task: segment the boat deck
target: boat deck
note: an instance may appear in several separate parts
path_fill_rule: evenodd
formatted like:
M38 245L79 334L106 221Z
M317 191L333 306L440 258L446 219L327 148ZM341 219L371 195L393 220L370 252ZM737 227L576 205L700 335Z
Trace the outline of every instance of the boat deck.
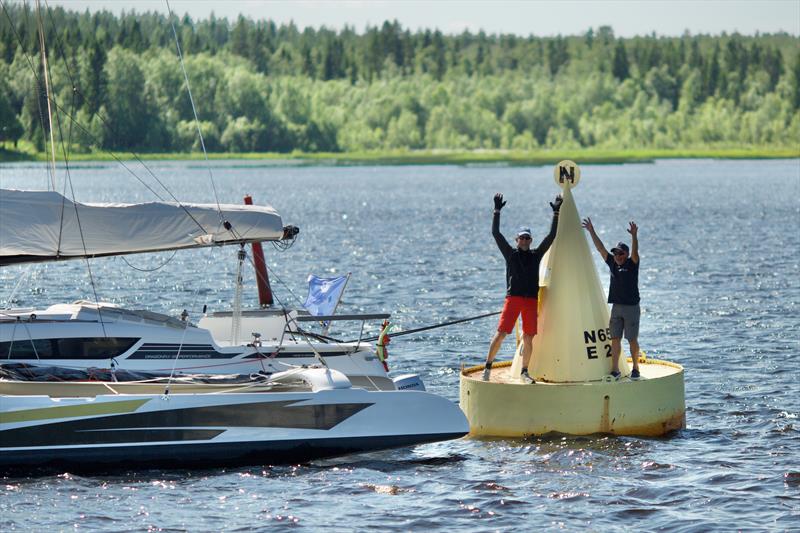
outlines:
M647 359L639 364L641 377L637 380L633 380L629 377L625 376L615 380L610 375L601 380L585 382L577 382L574 384L588 383L609 382L616 381L620 382L641 381L660 378L673 374L676 370L676 365L670 362L652 359ZM511 376L511 361L505 361L494 364L488 382L502 384L522 384L518 376ZM481 381L484 368L482 365L466 368L462 371L462 375L466 378ZM547 385L557 385L565 383L551 383L537 379L536 384Z

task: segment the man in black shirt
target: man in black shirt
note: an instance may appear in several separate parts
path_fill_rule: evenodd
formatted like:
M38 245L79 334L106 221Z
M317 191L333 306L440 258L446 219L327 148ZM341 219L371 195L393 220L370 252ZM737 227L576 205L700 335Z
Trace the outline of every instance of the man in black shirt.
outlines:
M552 243L556 234L559 210L563 199L559 195L551 205L553 212L553 217L549 234L543 239L538 247L534 249L530 247L532 240L530 229L526 227L519 229L515 240L518 248L512 248L500 232L500 211L506 203L501 193L494 196L494 211L492 227L492 234L506 262L506 270L507 294L496 333L491 342L483 375L484 381L489 379L493 360L505 337L512 332L517 319L521 313L523 331L522 364L521 381L528 383L535 383L528 373L528 366L532 352L533 338L537 331L537 302L539 286L539 267L541 259Z
M631 236L631 248L621 241L609 253L596 233L590 218L585 218L582 225L590 234L596 248L608 266L611 274L608 301L612 306L609 328L612 342L612 377L620 378L619 361L621 350L621 340L623 333L629 343L633 367L630 378L636 379L640 377L638 356L639 352L638 335L640 316L638 280L639 265L638 242L638 227L632 220L629 224L628 232Z

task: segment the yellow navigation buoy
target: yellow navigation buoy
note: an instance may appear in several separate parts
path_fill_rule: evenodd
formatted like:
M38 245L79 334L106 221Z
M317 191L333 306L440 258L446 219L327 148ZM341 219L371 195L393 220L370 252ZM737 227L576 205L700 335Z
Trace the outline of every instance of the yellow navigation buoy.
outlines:
M512 362L495 364L490 381L482 381L482 366L463 369L460 379L460 404L470 422L471 435L521 437L553 432L580 435L596 433L655 436L685 427L684 368L674 363L652 359L640 362L641 379L629 379L630 368L624 360L620 360L621 380L611 379L611 345L608 327L609 311L572 193L581 178L579 166L571 161L563 161L555 166L554 179L562 191L563 199L556 239L542 261L540 276L538 333L534 339L532 360L528 370L536 384L520 383L521 346Z

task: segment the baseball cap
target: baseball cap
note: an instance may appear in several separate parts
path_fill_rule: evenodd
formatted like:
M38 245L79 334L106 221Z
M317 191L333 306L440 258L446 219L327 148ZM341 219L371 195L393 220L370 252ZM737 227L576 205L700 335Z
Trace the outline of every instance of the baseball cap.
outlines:
M618 242L616 246L615 247L611 249L611 253L615 253L617 251L621 251L627 253L629 253L629 249L628 245L623 242Z
M531 231L529 227L520 227L517 232L516 236L519 237L525 235L530 237L531 235Z

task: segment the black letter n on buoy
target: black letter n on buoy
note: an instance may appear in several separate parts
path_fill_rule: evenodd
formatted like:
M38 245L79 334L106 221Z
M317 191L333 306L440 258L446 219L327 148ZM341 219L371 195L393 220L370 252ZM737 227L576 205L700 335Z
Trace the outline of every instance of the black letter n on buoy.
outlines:
M569 167L569 168L560 165L559 170L559 183L564 183L565 179L569 181L574 185L575 173L575 167Z

